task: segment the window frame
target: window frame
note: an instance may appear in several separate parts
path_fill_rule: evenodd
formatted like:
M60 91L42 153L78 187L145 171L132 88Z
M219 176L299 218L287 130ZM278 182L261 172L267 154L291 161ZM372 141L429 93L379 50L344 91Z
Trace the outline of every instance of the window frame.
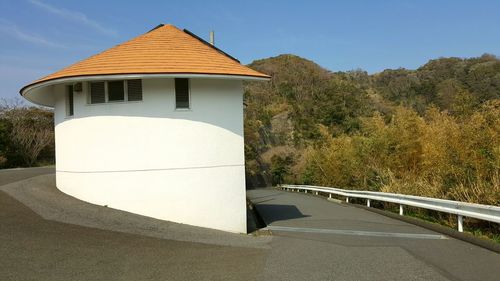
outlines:
M128 103L143 102L143 96L144 98L143 91L143 87L142 85L143 79L119 79L115 80L104 80L88 81L87 94L87 105L94 105L107 104L124 103ZM109 100L109 88L108 83L111 82L116 82L119 81L123 82L124 98L123 100ZM140 80L141 82L141 98L142 99L138 100L129 101L128 96L128 81L130 80ZM102 83L100 82L104 83L104 102L100 103L92 103L91 96L92 95L91 88L91 84L94 83Z
M192 110L191 93L191 79L189 78L177 77L179 78L174 78L174 105L175 111L190 111ZM176 83L177 79L186 79L187 81L187 87L188 107L178 107L177 104L177 94Z

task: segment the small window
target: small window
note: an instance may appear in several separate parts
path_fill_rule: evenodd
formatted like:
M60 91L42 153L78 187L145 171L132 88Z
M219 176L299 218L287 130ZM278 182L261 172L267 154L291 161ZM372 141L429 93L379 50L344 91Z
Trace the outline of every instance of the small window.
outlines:
M176 109L189 109L190 107L189 94L189 79L185 78L176 78L175 81L175 89L176 105Z
M120 80L121 81L108 81L108 101L124 101L124 81Z
M67 110L66 112L67 116L73 116L74 114L74 98L73 85L69 85L67 88L67 97L66 101L67 105Z
M142 80L140 79L137 79L133 80L127 80L127 87L128 97L128 101L142 101Z
M88 103L93 104L105 103L109 102L128 101L142 101L142 79L133 79L131 80L118 80L108 81L94 82L90 82L90 93L88 96Z
M105 83L103 82L94 82L90 83L90 102L91 104L104 103L105 101Z

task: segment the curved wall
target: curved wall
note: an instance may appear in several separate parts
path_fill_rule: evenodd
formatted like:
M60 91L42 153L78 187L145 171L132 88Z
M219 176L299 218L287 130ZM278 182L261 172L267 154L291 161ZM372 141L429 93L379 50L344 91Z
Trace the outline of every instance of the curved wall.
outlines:
M243 137L243 94L241 80L191 79L191 110L175 110L174 79L143 79L143 102L124 102L90 105L86 102L87 83L81 93L75 93L74 117L66 118L65 85L52 86L56 97L55 115L57 187L62 191L77 198L93 203L165 220L234 232L246 233L246 218Z

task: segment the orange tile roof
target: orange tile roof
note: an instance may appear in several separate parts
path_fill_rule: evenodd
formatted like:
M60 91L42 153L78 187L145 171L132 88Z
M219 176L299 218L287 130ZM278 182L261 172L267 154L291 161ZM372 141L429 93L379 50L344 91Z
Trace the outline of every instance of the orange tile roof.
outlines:
M186 31L181 30L172 25L159 25L157 28L123 43L35 81L23 88L43 82L60 78L95 75L134 74L207 74L232 75L265 78L269 78L269 76L251 69L241 64L236 60Z

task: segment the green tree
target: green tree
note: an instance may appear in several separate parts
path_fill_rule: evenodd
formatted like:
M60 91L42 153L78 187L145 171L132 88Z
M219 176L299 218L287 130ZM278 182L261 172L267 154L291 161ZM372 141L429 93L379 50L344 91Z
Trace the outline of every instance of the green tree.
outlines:
M273 183L273 185L281 184L284 183L284 180L286 176L290 173L290 166L292 163L292 157L288 155L287 156L273 155L271 159L271 164L270 169L272 177Z

